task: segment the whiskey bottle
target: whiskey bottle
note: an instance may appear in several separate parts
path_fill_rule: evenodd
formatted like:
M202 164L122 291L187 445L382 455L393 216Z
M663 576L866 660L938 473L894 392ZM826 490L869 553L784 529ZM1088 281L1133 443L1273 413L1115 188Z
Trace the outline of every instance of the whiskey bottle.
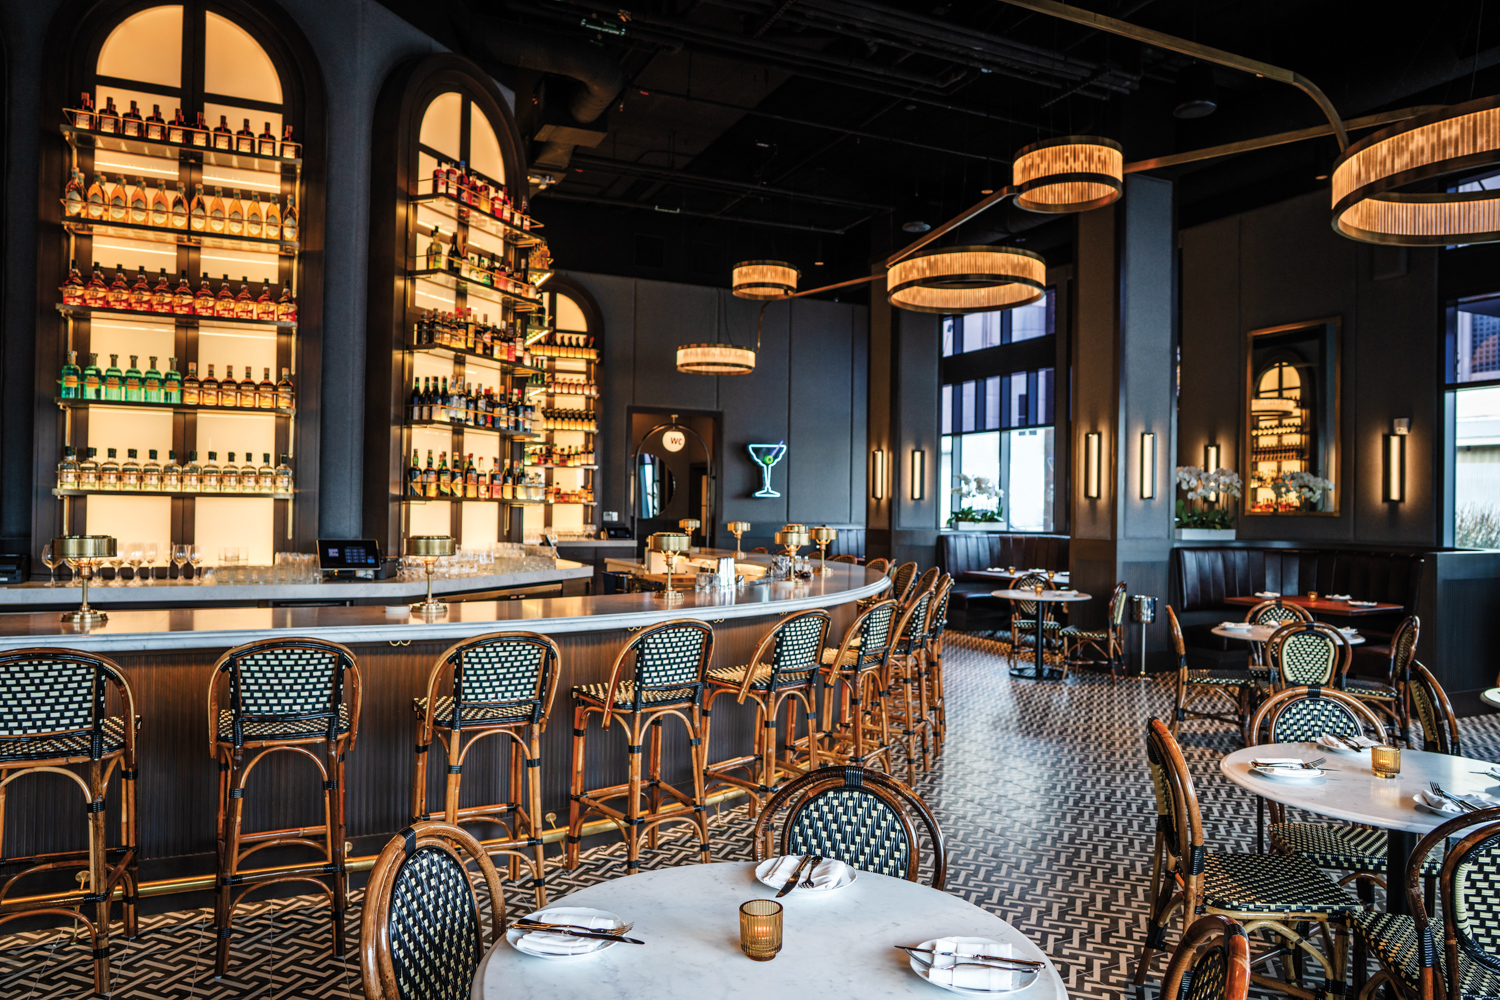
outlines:
M289 411L295 409L295 396L294 387L288 367L282 367L281 376L276 385L277 407Z
M263 453L262 465L257 469L257 491L263 493L273 493L276 489L275 477L276 469L271 463L271 457L269 453Z
M130 355L130 366L123 372L123 397L125 401L139 402L143 401L143 394L142 373L138 367L138 355Z
M144 136L148 141L159 142L164 140L166 135L166 123L161 113L160 104L154 104L152 114L144 120Z
M159 279L152 291L150 305L150 311L168 314L172 313L174 304L174 297L165 268L160 268Z
M183 400L183 382L181 374L176 369L176 358L169 357L168 368L162 378L162 394L163 402L174 405L180 405Z
M258 137L256 153L261 156L275 157L277 152L277 138L271 130L270 122L266 121L264 125L264 130Z
M437 497L437 476L434 466L433 453L430 448L427 453L426 464L422 474L422 495L429 499Z
M81 372L76 363L77 351L68 351L67 356L67 361L62 367L60 374L60 398L67 399L80 398L81 386Z
M213 316L215 312L215 306L216 300L207 275L203 274L201 278L200 285L193 302L193 313L200 316Z
M106 195L106 182L102 174L96 173L94 181L88 188L85 195L87 216L90 220L99 221L104 219L107 214Z
M140 138L143 133L143 118L140 112L136 101L132 100L128 109L121 117L121 134L126 137L133 138Z
M236 132L235 151L241 153L255 154L257 138L250 125L250 121L247 117L243 122L242 128Z
M255 316L255 302L248 288L248 276L242 276L242 281L239 292L235 298L234 314L235 318L245 320L253 320Z
M271 294L268 279L263 279L263 289L254 306L254 318L259 321L276 321L276 303Z
M214 365L209 363L206 376L201 380L199 389L200 397L200 406L211 407L220 405L219 383L214 374Z
M275 471L275 492L279 494L292 494L294 490L293 474L289 464L289 456L282 454L278 465Z
M240 493L240 469L235 463L235 452L227 452L227 461L219 470L219 493ZM210 461L214 459L214 453L210 451Z
M162 375L156 365L156 356L149 356L149 367L142 375L143 401L160 403L164 401L162 386Z
M87 448L85 457L79 464L79 488L87 490L97 489L100 483L100 469L99 464L96 460L96 448Z
M79 489L80 469L75 457L75 449L71 446L65 446L63 458L57 465L57 485L59 489Z
M182 468L177 463L175 457L175 451L169 450L167 460L162 469L162 490L170 492L179 492L182 487Z
M452 474L447 464L447 452L439 452L437 475L438 493L439 497L450 497L452 493Z
M292 140L292 126L285 124L282 139L280 146L280 156L285 159L300 159L300 144Z
M120 465L117 459L115 448L108 448L106 460L100 464L99 475L99 484L101 489L113 491L120 489Z
M434 227L427 251L425 269L430 270L441 270L443 266L444 250L439 227Z
M226 208L221 187L216 186L214 196L208 203L207 216L208 231L213 233L220 234L224 233L226 228Z
M97 364L98 353L89 353L88 358L88 364L82 375L82 398L90 400L98 400L103 398L103 373Z
M491 473L481 468L477 473L476 498L480 500L489 500L491 497Z
M142 477L142 468L138 458L137 449L131 448L127 450L126 461L121 465L120 476L120 486L121 490L137 491L141 489Z
M221 489L221 470L217 462L217 451L208 451L208 461L203 465L199 481L199 492L206 493L219 493Z
M85 202L85 188L81 172L75 168L71 170L69 179L65 187L63 201L66 218L73 218L82 216L86 213Z
M183 145L187 144L189 126L180 107L175 110L173 121L167 126L166 135L166 141L173 144Z
M139 177L136 184L128 189L129 221L135 225L146 225L149 220L149 190L145 186L145 177Z
M275 196L268 198L264 211L263 236L269 240L279 240L281 236L281 212Z
M124 399L123 373L117 366L118 354L110 354L110 364L104 373L104 399L110 401L120 401Z
M70 268L68 276L61 288L63 303L67 305L83 305L85 301L85 289L83 281L74 261L70 261Z
M264 212L258 192L253 192L251 201L245 211L245 235L254 238L259 238L263 235L264 225Z
M243 236L245 231L244 218L245 213L240 191L236 189L232 192L232 196L226 206L226 229L228 234L232 236Z
M276 408L277 400L277 391L276 384L270 379L271 371L270 367L263 367L263 378L258 385L256 391L256 404L258 409L267 410L272 410ZM247 457L251 453L247 452Z
M150 225L160 228L168 228L170 220L170 209L168 195L160 184L154 181L149 189L147 198L149 213L147 221Z
M183 406L195 407L201 405L201 383L197 374L197 366L195 362L189 362L186 376L182 383L182 402Z
M114 104L112 97L107 97L105 107L100 110L96 117L96 126L98 131L108 134L118 134L120 130L120 115Z
M154 449L149 449L147 461L143 464L141 474L141 485L143 490L158 492L164 490L163 475L163 467L158 460L158 451Z
M185 493L196 493L201 492L202 482L202 469L198 462L197 452L194 450L189 452L187 463L183 466L181 477L181 490Z
M407 467L405 479L405 496L419 498L423 497L422 472L419 460L419 451L413 448L410 465Z
M298 213L295 203L295 196L288 194L286 209L281 213L281 239L290 242L295 242L298 238Z
M284 285L282 293L277 303L276 321L284 323L293 323L297 321L297 309L296 302L291 293L289 283Z
M143 264L138 269L138 276L130 290L129 299L129 308L134 311L143 312L150 311L151 303L151 289L146 277Z
M208 228L208 213L207 204L204 197L202 184L197 184L196 192L191 200L189 208L190 226L191 230L197 232L206 232Z
M468 499L478 499L478 473L473 454L468 453L464 479L464 496Z
M116 222L125 222L129 210L126 184L122 175L117 183L110 184L107 195L108 214L110 220Z
M178 183L170 198L169 207L169 227L180 230L188 228L189 216L188 202L182 184Z
M227 123L227 115L221 115L220 123L213 128L212 136L213 148L218 150L233 151L235 135Z
M207 125L204 111L198 111L195 124L190 131L189 136L191 145L198 147L207 147L211 145L211 133Z
M75 128L92 131L97 129L96 113L91 95L85 91L81 96L78 108L73 112L72 119Z
M228 274L223 274L220 289L215 299L214 310L214 316L218 318L233 318L235 314L235 300L230 284Z
M254 409L258 408L258 396L259 392L258 385L253 377L251 366L245 365L243 369L244 377L238 387L238 404L241 408ZM221 394L223 389L221 384Z

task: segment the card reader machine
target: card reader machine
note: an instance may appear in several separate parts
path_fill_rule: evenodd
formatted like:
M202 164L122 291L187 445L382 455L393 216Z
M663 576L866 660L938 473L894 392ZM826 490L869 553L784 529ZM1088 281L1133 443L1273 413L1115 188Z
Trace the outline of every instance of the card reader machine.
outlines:
M317 544L320 570L326 579L377 579L380 575L382 563L379 545L374 539L355 540L319 539Z

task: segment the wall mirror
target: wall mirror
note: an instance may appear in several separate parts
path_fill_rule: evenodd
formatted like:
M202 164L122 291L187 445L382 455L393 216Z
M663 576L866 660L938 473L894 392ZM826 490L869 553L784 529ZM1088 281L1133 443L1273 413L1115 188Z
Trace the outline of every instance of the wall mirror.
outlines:
M1249 331L1247 338L1246 365L1245 472L1244 513L1253 515L1336 514L1342 485L1338 480L1337 451L1339 443L1340 321L1334 318Z
M637 503L640 518L659 518L671 503L676 491L676 479L661 457L643 451L638 458L637 481L639 492Z

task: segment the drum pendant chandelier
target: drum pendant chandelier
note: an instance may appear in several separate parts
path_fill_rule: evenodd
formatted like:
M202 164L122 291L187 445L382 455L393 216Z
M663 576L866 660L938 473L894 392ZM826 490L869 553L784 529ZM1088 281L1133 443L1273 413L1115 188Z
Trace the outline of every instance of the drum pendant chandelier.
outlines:
M1500 191L1402 193L1401 189L1452 174L1500 164L1500 96L1492 96L1421 115L1379 131L1350 146L1334 163L1331 181L1333 214L1332 225L1342 235L1362 242L1408 246L1432 246L1500 241Z
M736 297L758 300L783 298L796 292L800 272L786 262L769 260L751 260L738 263L733 267L732 292Z
M683 373L713 375L739 375L752 373L755 367L756 351L728 344L718 343L682 345L677 350L677 370Z
M1106 206L1119 199L1123 189L1123 153L1120 144L1110 139L1093 136L1065 136L1028 145L1017 152L1013 166L1013 182L1016 206L1026 210L1041 213L1065 213L1082 212Z
M1046 266L1041 255L1017 248L998 246L957 246L925 250L895 263L887 271L888 298L892 305L909 311L951 314L1010 309L1037 301L1045 294Z

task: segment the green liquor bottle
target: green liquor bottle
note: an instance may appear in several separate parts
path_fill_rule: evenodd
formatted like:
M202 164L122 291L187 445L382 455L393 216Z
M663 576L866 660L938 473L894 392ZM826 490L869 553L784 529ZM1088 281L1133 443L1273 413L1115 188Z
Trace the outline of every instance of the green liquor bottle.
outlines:
M143 401L159 403L164 401L162 385L162 373L157 369L157 356L149 356L149 366L143 375Z
M183 402L182 391L183 380L181 374L176 369L176 358L169 358L168 368L162 379L162 394L164 403L179 405Z
M130 355L130 365L123 374L123 397L125 401L144 402L144 395L142 373L138 366L138 356Z
M97 364L98 353L89 353L88 358L88 365L82 372L82 398L90 400L98 400L103 398L103 373Z
M81 388L81 372L76 363L77 351L68 351L67 361L60 371L60 397L66 399L80 398Z
M119 401L124 399L123 373L118 367L118 354L110 354L110 366L104 372L104 386L103 399L111 401Z

